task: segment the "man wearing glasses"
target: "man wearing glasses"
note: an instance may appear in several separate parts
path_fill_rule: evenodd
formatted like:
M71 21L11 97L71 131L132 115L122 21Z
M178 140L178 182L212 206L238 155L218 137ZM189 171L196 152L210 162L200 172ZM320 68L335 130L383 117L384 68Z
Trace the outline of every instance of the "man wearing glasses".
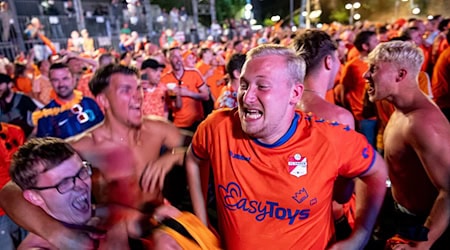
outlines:
M110 216L112 211L111 207L105 207L95 210L91 200L91 192L92 184L91 180L92 170L90 164L82 160L70 145L61 139L49 138L33 138L17 151L13 158L10 169L11 178L23 191L23 197L29 202L38 207L68 228L88 231L93 238L101 238L100 243L104 249L128 249L128 236L137 238L140 236L142 227L137 225L137 220L141 218L139 213L131 209L115 206L114 209L128 210L128 215L134 215L136 220L128 220L126 224L124 218L118 219ZM30 232L19 248L25 249L34 248L55 249L48 241ZM97 228L98 224L101 220L101 226ZM101 217L93 217L98 214ZM108 229L107 235L104 229Z
M150 215L146 216L134 209L116 204L111 204L96 208L91 202L91 191L92 187L91 176L93 172L89 163L82 160L72 147L61 139L48 137L31 139L20 148L14 156L10 168L10 174L13 181L23 190L22 195L30 203L40 208L67 228L87 231L92 239L97 239L96 246L100 249L127 249L146 248L147 241L143 240L141 245L130 245L129 238L140 239L144 237L150 237L151 230L160 224L151 224ZM218 240L203 226L199 220L193 223L194 216L183 214L172 206L163 205L157 208L152 215L156 221L166 221L170 218L176 218L188 224L194 224L198 228L190 228L197 241L205 242L210 249L218 249ZM169 245L175 249L182 249L179 244L185 244L182 235L166 228L171 227L169 223L167 226L158 227L158 235L153 237L154 249L166 249ZM58 249L48 241L35 234L30 232L20 245L18 249Z

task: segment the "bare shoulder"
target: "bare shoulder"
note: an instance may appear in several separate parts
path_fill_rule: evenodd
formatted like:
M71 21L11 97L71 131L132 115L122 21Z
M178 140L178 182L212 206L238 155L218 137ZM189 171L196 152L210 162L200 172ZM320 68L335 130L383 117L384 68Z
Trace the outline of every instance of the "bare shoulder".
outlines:
M339 106L331 104L333 107L333 112L335 112L336 120L337 121L342 124L348 125L350 128L355 129L355 125L354 118L350 111L347 110Z
M95 144L92 132L85 132L78 135L67 138L66 141L69 143L76 149L84 148L93 146Z
M411 113L407 115L408 120L408 124L405 128L413 140L425 141L430 141L434 139L445 138L450 139L450 125L448 121L442 113L437 107L432 104L430 104Z
M176 130L177 129L171 122L166 119L162 117L149 115L149 116L144 117L142 125L142 129L146 132L154 132L161 133L166 131L171 132Z
M169 135L170 136L182 136L180 137L192 136L191 132L178 129L172 122L165 119L161 117L155 116L146 116L142 124L142 128L144 133L148 135L162 136L165 137Z
M88 151L92 149L94 149L94 150L103 144L104 144L105 138L104 134L105 134L104 128L101 124L100 126L96 126L96 127L78 135L68 138L65 140L68 142L78 151Z

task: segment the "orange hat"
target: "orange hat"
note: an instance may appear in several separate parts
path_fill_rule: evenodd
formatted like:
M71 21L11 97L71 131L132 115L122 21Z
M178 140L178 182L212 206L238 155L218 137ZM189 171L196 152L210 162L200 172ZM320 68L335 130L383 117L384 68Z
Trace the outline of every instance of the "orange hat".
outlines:
M182 56L184 61L189 55L193 55L197 61L197 56L193 51L189 50L188 50L184 52Z

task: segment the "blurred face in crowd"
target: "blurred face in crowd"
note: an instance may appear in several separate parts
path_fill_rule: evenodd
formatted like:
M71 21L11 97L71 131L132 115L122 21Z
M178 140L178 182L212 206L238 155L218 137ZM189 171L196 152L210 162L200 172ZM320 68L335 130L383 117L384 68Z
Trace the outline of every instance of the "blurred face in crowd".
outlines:
M171 64L173 70L175 71L179 71L183 69L183 62L181 53L180 49L174 49L169 52L169 60Z
M144 71L148 78L149 84L154 85L158 85L160 81L161 77L161 74L163 70L163 68L159 67L155 69L151 68L146 68Z
M68 61L67 65L69 68L70 72L72 72L72 74L79 74L83 72L83 62L76 58L73 58Z
M196 63L196 58L194 54L193 53L189 53L184 60L184 65L188 68L194 68Z

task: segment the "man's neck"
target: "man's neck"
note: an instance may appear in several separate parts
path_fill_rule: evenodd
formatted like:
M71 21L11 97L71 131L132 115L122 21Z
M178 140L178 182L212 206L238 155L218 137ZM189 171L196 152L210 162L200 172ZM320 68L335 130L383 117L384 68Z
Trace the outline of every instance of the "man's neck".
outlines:
M312 75L305 78L304 85L304 94L307 95L312 94L320 96L321 98L325 98L326 92L327 92L325 84L328 84L327 78L323 77L326 74L319 74L317 75Z
M63 104L71 101L74 99L74 94L73 94L68 97L63 98L59 96L56 97L55 100L57 103Z
M185 70L183 66L181 69L176 71L174 70L173 72L177 79L180 79L183 75Z
M106 113L104 122L103 126L106 128L107 136L113 141L119 143L126 143L126 144L139 142L138 141L138 140L140 133L140 128L138 127L134 127L127 125L125 125L119 121L115 119L110 118L114 116L110 113Z

